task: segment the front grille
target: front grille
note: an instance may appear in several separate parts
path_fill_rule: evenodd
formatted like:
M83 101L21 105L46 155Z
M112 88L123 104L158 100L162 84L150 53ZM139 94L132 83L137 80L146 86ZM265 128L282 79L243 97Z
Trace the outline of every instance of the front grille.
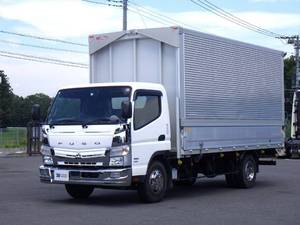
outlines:
M80 155L81 158L93 158L104 157L104 155L102 154L92 154L90 155ZM78 156L70 155L66 154L65 157L70 158L75 158Z
M108 166L109 164L109 156L104 157L92 158L68 158L56 156L53 156L53 160L55 165L59 166L70 167L101 167Z
M58 161L57 163L58 165L71 166L103 166L103 162L72 162L62 161Z

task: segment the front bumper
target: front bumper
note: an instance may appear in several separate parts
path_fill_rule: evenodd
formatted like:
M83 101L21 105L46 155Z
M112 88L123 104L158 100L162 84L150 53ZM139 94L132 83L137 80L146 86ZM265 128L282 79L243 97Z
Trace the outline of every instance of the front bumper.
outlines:
M86 185L114 187L127 187L131 186L131 181L132 173L131 168L109 169L105 169L91 170L79 168L60 168L52 166L43 166L43 165L39 167L40 173L40 178L41 182L51 183L58 184L79 184ZM69 176L67 181L61 181L54 178L54 170L63 170L67 172Z

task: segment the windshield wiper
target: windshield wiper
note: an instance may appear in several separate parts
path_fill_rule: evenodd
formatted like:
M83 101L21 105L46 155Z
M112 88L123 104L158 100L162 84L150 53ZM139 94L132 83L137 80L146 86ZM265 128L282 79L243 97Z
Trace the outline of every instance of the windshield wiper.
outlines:
M118 116L114 115L110 116L109 118L105 117L107 118L98 118L93 120L87 121L82 125L85 126L91 124L96 124L100 123L100 124L104 122L105 123L116 124L121 122L121 120Z
M110 123L113 122L109 119L111 118L98 118L96 119L95 119L87 121L84 122L83 125L84 126L92 124L104 123L102 122L106 123Z
M71 124L78 125L76 124L81 125L83 122L81 120L71 119L59 119L61 120L56 120L50 123L50 126L56 125Z

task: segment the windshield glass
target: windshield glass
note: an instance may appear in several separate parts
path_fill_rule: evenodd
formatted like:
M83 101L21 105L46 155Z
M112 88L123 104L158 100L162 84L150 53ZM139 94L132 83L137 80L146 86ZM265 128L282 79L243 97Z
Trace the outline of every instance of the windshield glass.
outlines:
M52 125L57 124L79 124L83 125L94 124L99 124L118 123L124 119L121 116L121 105L123 101L128 101L131 93L131 87L120 86L118 87L101 87L81 88L60 90L57 94L51 108L47 118L47 123Z

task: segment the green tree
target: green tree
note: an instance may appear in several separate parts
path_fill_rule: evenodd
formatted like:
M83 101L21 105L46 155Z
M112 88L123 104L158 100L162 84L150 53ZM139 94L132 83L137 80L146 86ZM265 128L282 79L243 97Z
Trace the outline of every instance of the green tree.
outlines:
M47 115L47 112L51 102L51 98L49 96L42 93L38 93L36 94L27 96L24 100L25 106L28 110L27 110L30 116L28 117L31 118L31 109L34 104L39 104L40 106L41 113L41 117L42 121L44 121Z
M0 114L0 128L4 128L8 126L10 121L9 122L10 117L12 100L13 98L13 94L12 89L9 83L9 80L7 76L4 72L5 71L0 70Z
M48 108L51 102L51 98L50 97L46 95L41 93L36 93L38 94L30 95L24 98L16 95L14 95L12 106L13 110L13 112L11 115L11 126L27 126L27 124L31 119L31 110L33 105L35 104L39 104L41 108L41 114L42 122L46 117Z
M295 60L294 56L290 56L290 57L285 59L284 62L284 79L285 97L285 111L286 117L289 121L290 119L292 110L293 94L293 87L295 76Z
M10 118L10 126L26 126L29 115L30 117L30 112L26 112L25 107L24 98L20 96L16 95L13 96L12 105L12 110L13 108Z

